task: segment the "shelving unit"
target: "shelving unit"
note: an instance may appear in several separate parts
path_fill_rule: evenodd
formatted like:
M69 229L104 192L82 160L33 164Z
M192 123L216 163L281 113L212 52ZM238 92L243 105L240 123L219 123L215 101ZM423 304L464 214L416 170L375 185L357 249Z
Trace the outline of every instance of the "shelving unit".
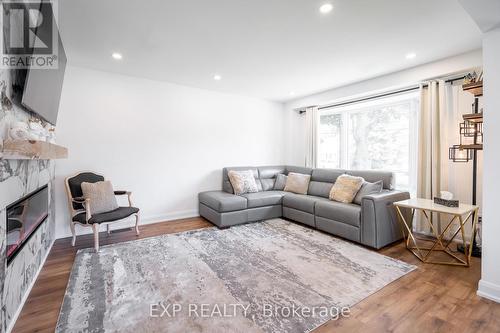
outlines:
M44 160L57 159L66 159L68 156L68 149L65 147L43 141L29 140L9 140L4 142L1 157L3 159L40 159Z

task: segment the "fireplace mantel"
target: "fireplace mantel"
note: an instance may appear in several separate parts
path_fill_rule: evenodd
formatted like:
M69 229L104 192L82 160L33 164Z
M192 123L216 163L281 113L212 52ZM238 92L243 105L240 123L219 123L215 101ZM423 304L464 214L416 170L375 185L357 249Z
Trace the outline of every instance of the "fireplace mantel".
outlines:
M59 159L66 159L68 156L68 149L65 147L43 141L29 140L9 140L4 142L1 158L6 159L40 159L44 160Z

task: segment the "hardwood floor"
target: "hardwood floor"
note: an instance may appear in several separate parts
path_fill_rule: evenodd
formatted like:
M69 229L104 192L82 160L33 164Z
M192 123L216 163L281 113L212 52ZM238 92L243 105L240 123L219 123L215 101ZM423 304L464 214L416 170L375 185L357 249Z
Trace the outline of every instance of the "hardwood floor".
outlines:
M476 296L477 284L480 277L480 260L474 258L470 268L425 264L420 263L401 243L378 251L383 254L418 266L417 270L392 283L356 305L352 308L350 317L328 322L317 329L315 333L333 332L500 332L500 305ZM93 246L92 234L77 237L76 247L71 247L71 238L61 239L56 241L20 315L12 332L54 332L55 327L71 269L77 250ZM101 245L213 226L201 217L148 225L141 227L141 234L138 238L132 230L116 232L108 236L104 232L100 235Z

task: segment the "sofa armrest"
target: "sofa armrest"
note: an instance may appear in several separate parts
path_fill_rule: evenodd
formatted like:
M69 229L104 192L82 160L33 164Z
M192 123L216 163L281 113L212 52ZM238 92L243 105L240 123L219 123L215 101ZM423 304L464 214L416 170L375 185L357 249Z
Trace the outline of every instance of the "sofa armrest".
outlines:
M411 195L407 192L395 191L386 191L381 193L364 196L361 203L361 243L379 249L389 244L399 240L403 237L402 229L398 219L397 213L393 204L395 202L409 199Z

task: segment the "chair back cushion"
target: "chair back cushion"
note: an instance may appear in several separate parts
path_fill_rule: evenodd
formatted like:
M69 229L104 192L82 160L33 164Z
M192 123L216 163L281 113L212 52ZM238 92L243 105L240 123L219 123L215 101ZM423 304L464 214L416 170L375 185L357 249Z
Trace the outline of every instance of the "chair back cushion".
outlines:
M89 200L90 212L92 215L97 214L109 212L115 210L119 207L117 202L111 182L107 181L102 181L94 183L83 182L81 186L84 198Z
M95 183L100 181L104 181L104 177L100 175L95 174L91 172L85 172L77 175L73 177L67 179L67 181L71 197L74 198L83 197L83 194L81 186L83 182L91 183ZM73 208L76 210L84 208L82 204L78 203L73 203Z

